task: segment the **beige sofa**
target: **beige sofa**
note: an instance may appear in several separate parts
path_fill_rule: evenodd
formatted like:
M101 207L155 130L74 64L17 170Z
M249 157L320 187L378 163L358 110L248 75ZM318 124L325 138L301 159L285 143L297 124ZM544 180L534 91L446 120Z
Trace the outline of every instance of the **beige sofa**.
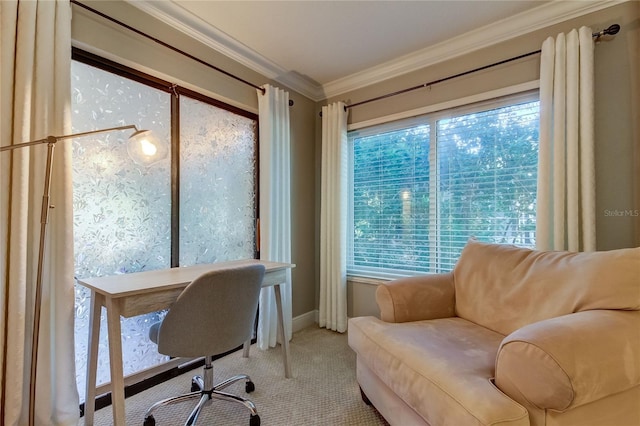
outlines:
M349 319L348 340L357 355L357 378L364 395L392 425L536 425L623 426L640 425L640 248L587 253L551 252L534 251L513 246L481 243L471 240L466 246L452 272L396 280L378 287L376 297L382 318L358 317Z

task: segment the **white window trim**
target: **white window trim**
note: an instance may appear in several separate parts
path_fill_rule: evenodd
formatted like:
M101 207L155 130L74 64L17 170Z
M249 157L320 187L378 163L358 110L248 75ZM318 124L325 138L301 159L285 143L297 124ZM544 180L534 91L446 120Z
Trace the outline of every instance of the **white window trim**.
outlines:
M373 134L379 131L380 126L387 124L386 130L392 130L396 122L398 128L404 128L415 119L416 123L424 121L424 116L429 116L429 121L436 121L457 114L465 114L491 107L499 107L518 102L519 100L527 102L539 97L533 91L539 89L539 80L529 82L450 101L424 107L404 112L348 125L348 132L362 129L358 136L366 135L369 131ZM424 272L400 270L372 267L359 267L353 270L348 269L347 274L350 281L357 282L382 282L405 277L424 275ZM429 161L431 166L437 169L437 145L429 150ZM438 203L432 203L430 211L430 224L436 223L435 219L438 215ZM349 181L353 182L353 155L349 155ZM439 177L430 180L430 193L435 194ZM353 208L349 207L349 233L353 233ZM436 126L431 125L431 140L436 141ZM430 250L434 256L433 261L438 264L439 260L434 257L437 252L436 247L432 246ZM348 253L353 249L353 239L348 237ZM353 188L350 184L349 199L353 202ZM439 229L435 228L430 231L438 235ZM504 98L509 98L506 102Z
M535 89L539 89L539 80L536 80L511 86L457 99L406 111L381 117L350 124L346 127L348 131L369 127L418 116L468 105L475 103L529 91Z

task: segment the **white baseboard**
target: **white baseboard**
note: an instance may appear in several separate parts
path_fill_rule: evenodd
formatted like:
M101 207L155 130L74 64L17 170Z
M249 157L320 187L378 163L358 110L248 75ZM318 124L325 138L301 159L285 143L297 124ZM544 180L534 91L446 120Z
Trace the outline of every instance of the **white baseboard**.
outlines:
M315 324L319 324L319 310L315 309L317 310L310 311L297 317L293 318L292 323L292 332L294 333L302 329ZM347 320L350 318L349 316Z
M292 321L292 332L296 332L314 324L318 324L318 314L319 316L318 310L313 310L301 315L294 317Z

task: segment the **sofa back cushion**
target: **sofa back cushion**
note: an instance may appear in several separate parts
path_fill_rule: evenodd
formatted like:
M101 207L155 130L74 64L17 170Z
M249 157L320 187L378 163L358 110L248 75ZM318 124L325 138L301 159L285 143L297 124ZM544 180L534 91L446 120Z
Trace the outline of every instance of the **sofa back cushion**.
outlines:
M471 239L465 247L454 269L456 312L458 316L505 335L534 322L585 310L603 309L640 310L640 248L623 249L598 252L583 252L537 251L509 245L482 243Z

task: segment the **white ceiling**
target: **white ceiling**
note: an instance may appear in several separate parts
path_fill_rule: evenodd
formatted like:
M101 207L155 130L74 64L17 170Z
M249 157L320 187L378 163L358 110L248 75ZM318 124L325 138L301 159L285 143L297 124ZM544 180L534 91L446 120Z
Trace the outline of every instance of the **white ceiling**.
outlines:
M611 6L611 1L527 1L523 0L409 1L281 1L127 0L132 4L243 64L298 91L313 100L321 100L437 62L580 15Z

